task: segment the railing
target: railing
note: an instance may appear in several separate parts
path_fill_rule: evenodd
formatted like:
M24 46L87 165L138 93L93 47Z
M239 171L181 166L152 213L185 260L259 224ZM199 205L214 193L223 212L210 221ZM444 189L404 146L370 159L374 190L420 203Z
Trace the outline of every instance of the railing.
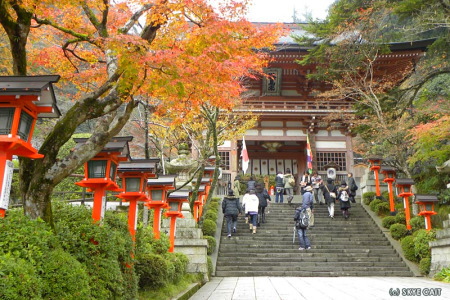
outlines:
M331 101L285 101L268 100L254 99L248 99L244 101L241 107L236 110L246 109L250 109L255 110L259 109L264 110L314 110L353 111L351 102L339 100Z

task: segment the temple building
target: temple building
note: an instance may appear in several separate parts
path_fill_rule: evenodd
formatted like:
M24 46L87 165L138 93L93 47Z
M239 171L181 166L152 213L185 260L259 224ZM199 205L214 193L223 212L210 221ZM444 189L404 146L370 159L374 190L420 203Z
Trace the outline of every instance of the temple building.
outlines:
M256 126L244 135L250 163L246 174L263 175L274 175L279 171L285 172L288 167L298 179L306 169L306 146L308 134L313 155L313 169L324 177L326 173L324 166L332 162L338 165L337 171L338 179L344 178L347 172L353 172L354 160L351 129L343 123L325 121L324 117L331 114L353 113L352 101L347 99L337 100L325 100L317 95L331 88L329 84L308 79L307 75L314 71L315 65L300 65L297 61L307 54L308 48L302 47L294 41L292 37L283 37L270 54L274 59L264 71L271 76L252 81L241 106L234 110L241 113L252 112L260 116ZM390 43L391 53L379 56L377 63L378 71L383 74L397 72L411 63L415 63L423 56L430 41L417 41L405 43ZM222 161L223 181L232 180L238 174L242 174L240 154L242 150L242 139L227 142L219 148ZM295 36L304 33L298 24L285 24Z

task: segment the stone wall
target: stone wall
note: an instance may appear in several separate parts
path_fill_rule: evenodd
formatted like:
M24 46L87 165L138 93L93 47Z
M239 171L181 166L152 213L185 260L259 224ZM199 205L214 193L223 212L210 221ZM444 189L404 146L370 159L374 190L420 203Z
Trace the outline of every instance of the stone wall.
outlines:
M430 276L433 276L443 268L446 267L450 267L450 221L447 220L443 222L443 229L437 231L436 236L436 240L429 242L431 249L431 259ZM450 219L450 214L448 218Z

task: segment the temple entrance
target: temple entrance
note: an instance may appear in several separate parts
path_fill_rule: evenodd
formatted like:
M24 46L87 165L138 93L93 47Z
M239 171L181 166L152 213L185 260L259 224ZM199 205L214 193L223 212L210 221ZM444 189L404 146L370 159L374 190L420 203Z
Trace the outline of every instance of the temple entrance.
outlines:
M306 141L266 141L246 140L246 145L250 162L246 174L257 175L276 175L278 171L285 173L287 169L290 169L291 173L296 176L303 173L306 163L306 155L305 151L306 145ZM242 144L240 140L239 144L239 148L242 149ZM240 170L242 170L242 162L240 159Z

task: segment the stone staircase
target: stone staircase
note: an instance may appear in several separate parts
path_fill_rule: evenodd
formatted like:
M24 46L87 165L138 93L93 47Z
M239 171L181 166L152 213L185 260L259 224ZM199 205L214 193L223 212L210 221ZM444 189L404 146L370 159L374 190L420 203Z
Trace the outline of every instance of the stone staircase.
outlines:
M290 207L287 203L277 204L272 203L269 209L270 213L266 217L266 222L259 227L256 234L251 233L242 216L238 221L237 233L230 238L226 237L226 225L224 221L216 268L216 276L223 277L268 276L292 276L296 277L329 276L413 276L413 274L397 253L371 218L360 204L353 204L350 217L347 221L342 217L338 204L334 220L329 218L326 205L315 205L315 227L307 231L312 245L312 250L300 251L297 235L293 244L293 218L296 204Z

